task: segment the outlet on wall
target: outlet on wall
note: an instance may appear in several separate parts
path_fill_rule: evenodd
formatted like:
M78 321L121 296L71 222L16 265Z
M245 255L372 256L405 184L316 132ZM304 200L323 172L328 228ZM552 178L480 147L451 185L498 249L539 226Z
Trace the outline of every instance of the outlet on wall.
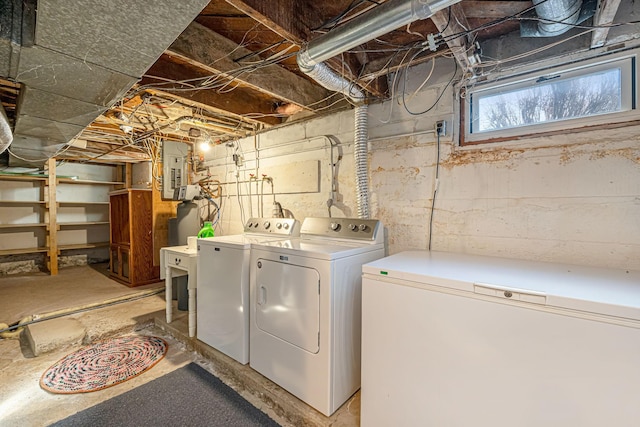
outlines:
M446 121L442 120L436 122L436 128L435 126L436 135L442 136L446 135Z

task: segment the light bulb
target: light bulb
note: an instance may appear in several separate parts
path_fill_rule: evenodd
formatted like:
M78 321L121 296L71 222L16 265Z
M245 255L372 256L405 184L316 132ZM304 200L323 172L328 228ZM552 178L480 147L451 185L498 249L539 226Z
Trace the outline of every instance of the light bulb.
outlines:
M200 151L204 152L209 151L210 147L211 147L209 141L203 141L199 143L199 147Z

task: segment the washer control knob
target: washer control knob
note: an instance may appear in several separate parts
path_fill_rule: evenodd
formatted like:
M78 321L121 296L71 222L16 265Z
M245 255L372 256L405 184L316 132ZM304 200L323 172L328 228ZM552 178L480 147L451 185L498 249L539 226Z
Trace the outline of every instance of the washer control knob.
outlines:
M277 223L276 226L277 229L282 229L282 223Z
M340 224L335 222L331 222L330 225L331 230L336 231L338 231L340 228Z
M349 224L349 226L348 226L351 231L358 231L358 226L355 224Z
M284 227L285 230L288 230L290 226L289 223L284 223L283 227Z
M360 224L359 227L360 231L364 231L362 232L368 231L369 227L365 224Z
M269 229L270 225L271 225L269 221L265 221L263 224L263 225L265 229Z

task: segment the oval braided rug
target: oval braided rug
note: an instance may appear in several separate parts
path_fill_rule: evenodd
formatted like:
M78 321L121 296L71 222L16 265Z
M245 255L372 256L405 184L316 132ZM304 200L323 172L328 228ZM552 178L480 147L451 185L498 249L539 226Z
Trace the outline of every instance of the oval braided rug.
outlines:
M163 358L167 350L167 343L159 337L147 336L128 336L102 340L73 352L57 362L44 372L40 380L40 386L49 392L63 394L93 392L121 383L138 375L151 368Z

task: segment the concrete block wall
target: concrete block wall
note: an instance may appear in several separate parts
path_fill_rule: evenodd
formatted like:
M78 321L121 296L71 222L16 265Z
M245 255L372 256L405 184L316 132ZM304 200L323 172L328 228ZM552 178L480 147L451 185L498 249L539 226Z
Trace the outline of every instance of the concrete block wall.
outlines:
M458 105L452 87L444 89L453 70L450 60L438 60L432 78L419 93L408 99L428 74L432 64L419 65L409 73L406 85L408 107L414 112L430 107L442 91L447 91L431 112L415 116L407 113L397 98L371 106L369 111L371 216L383 222L388 229L389 254L411 249L426 249L429 241L429 221L435 181L437 142L433 129L437 120L447 120L447 135L440 140L440 175L433 219L432 249L486 255L640 270L640 126L566 134L517 141L458 147ZM330 193L330 150L322 135L333 135L341 145L343 157L339 165L338 181L341 201L332 211L335 216L356 216L353 156L353 111L344 112L284 127L236 142L239 148L220 146L206 157L211 175L232 178L238 169L239 180L248 179L248 173L259 174L273 160L283 164L318 158L320 165L320 191L300 194L276 194L278 200L298 218L327 215L326 201ZM238 199L225 190L219 234L234 234L243 231ZM232 159L233 152L243 152L245 164L237 169ZM246 215L249 197L241 185L241 197ZM256 160L256 146L260 155L268 153L273 157ZM252 196L254 215L258 197Z

